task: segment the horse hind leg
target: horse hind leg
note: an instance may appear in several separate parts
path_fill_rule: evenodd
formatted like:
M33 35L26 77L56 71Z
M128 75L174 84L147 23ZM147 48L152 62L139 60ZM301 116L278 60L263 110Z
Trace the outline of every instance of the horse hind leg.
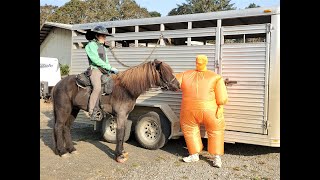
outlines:
M77 154L77 152L74 146L73 145L72 139L71 136L71 126L74 121L76 118L79 112L79 109L73 109L67 120L66 125L64 127L63 133L65 141L66 149L69 153L76 154Z
M54 109L55 113L55 122L53 130L54 132L55 146L55 150L56 154L60 155L61 156L67 153L67 151L64 145L65 143L64 139L65 139L63 135L64 134L64 130L66 122L66 117L68 117L70 113L65 112L65 110L61 109L59 109L59 111L56 109Z

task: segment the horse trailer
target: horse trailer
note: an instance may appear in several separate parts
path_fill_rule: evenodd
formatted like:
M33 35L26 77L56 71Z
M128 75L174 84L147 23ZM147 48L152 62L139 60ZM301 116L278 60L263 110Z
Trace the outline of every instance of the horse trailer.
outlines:
M225 80L229 97L229 101L225 107L224 113L226 125L225 142L230 143L242 143L274 147L280 147L280 6L264 8L266 7L195 14L148 18L81 24L72 25L72 45L71 74L78 74L86 70L88 62L84 47L88 42L85 37L84 32L98 25L106 27L114 36L106 38L111 48L107 53L111 65L122 71L146 61L158 59L168 63L173 69L177 73L195 68L195 59L197 54L204 54L208 56L208 69L216 72L222 76ZM129 115L125 141L134 133L141 143L159 143L158 149L162 147L168 140L183 137L180 127L179 116L181 100L181 92L162 91L161 89L154 88L139 97L136 106ZM115 141L115 129L116 125L113 117L108 117L101 122L94 122L96 128L102 130L103 137L110 142ZM200 126L201 136L207 138L204 126ZM156 131L161 129L161 133L151 137L149 131ZM80 113L77 119L86 118L85 113ZM148 127L148 131L144 130Z

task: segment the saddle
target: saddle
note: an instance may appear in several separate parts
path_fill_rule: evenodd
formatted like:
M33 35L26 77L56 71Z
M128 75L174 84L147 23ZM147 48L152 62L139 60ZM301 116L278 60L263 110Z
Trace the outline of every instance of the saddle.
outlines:
M101 71L103 72L103 75L101 77L101 94L104 95L108 95L112 93L112 88L113 90L114 83L109 73L104 70L105 72ZM87 87L91 87L92 89L92 85L89 76L90 78L91 73L91 69L88 68L87 70L81 73L76 76L76 81L77 85L83 87L83 88ZM102 71L102 68L101 69Z
M103 105L101 102L101 96L104 95L108 95L112 93L112 88L113 90L114 83L110 75L110 72L107 72L101 68L99 68L100 70L103 74L101 77L101 92L100 96L99 96L94 108L94 112L91 118L91 120L101 121L105 115L105 113L101 110L103 109ZM84 88L91 88L92 91L92 86L90 78L89 78L91 74L91 70L89 67L87 70L81 73L76 76L76 83L79 87Z

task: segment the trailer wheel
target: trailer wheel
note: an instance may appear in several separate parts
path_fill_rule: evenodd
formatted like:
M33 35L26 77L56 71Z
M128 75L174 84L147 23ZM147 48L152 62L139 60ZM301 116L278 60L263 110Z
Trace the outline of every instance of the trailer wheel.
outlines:
M102 133L104 140L105 140L110 143L116 144L116 127L117 129L116 118L114 117L110 117L112 118L106 118L102 120ZM132 121L131 120L127 120L125 133L124 142L126 142L129 138L130 137Z
M171 133L171 127L168 119L162 115L160 113L159 117L160 115L161 126L162 132L164 136L163 135L159 143L159 148L161 148L169 141L169 137Z
M164 118L160 118L159 114L153 111L151 111L139 117L136 124L135 129L135 135L136 139L140 145L144 148L153 150L158 149L164 146L168 139L169 135L167 135L168 130L167 125L163 124L161 119L163 119ZM165 131L163 130L166 129Z

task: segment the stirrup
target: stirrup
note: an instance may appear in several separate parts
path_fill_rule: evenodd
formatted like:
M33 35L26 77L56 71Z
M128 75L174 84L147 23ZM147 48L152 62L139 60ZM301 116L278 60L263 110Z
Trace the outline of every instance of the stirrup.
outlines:
M90 116L90 120L95 121L101 121L103 118L103 114L101 110L94 110L92 114Z

